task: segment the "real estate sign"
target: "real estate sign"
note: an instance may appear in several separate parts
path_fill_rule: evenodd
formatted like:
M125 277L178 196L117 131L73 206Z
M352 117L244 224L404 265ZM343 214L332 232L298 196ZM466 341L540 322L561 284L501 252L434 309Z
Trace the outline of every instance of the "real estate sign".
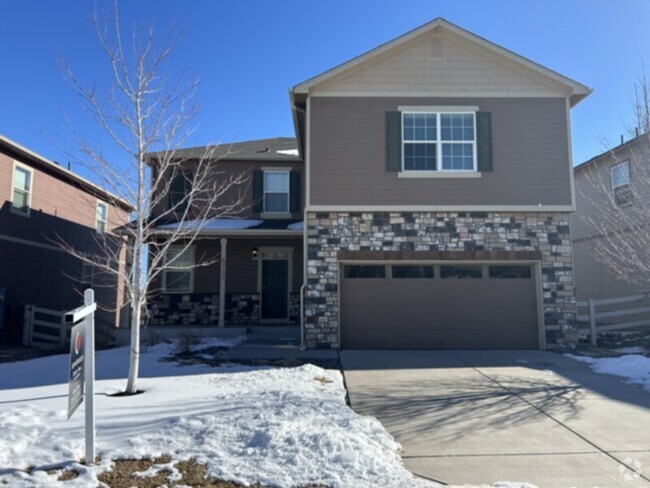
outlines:
M71 328L70 353L69 384L68 405L68 419L72 416L75 411L83 401L84 395L85 338L85 322L82 322Z

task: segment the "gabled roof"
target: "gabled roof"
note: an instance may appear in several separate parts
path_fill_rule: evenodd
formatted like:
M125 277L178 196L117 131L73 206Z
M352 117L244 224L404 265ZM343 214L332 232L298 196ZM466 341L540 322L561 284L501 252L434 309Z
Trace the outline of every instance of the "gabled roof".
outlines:
M577 165L573 169L575 173L587 167L598 163L601 161L607 161L610 163L622 153L628 150L630 150L644 143L646 151L650 146L650 132L647 132L622 143L608 150L593 157L588 160Z
M278 137L272 138L219 144L181 149L173 151L173 157L180 159L198 159L207 157L211 159L248 161L301 161L298 151L298 147L295 137ZM155 159L158 153L154 152L146 155L148 160Z
M53 173L65 180L78 186L85 191L89 192L110 203L121 206L124 210L133 211L132 205L126 201L116 196L99 186L65 168L55 162L48 159L28 149L4 136L0 135L0 148L5 148L23 157L28 161L35 165Z
M331 69L294 86L292 90L293 94L305 94L315 87L354 68L358 69L361 65L372 63L379 57L391 51L396 51L408 42L439 29L447 30L503 58L516 63L530 70L537 75L555 82L567 88L570 94L571 105L573 106L590 94L592 90L588 87L578 82L545 67L455 25L442 18L437 18L411 31Z

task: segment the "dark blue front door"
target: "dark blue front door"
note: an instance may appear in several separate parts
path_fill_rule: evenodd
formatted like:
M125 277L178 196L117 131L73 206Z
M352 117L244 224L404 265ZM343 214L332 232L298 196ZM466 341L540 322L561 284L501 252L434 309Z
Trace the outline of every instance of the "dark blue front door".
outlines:
M279 320L288 318L288 260L263 260L262 265L262 319L277 319Z

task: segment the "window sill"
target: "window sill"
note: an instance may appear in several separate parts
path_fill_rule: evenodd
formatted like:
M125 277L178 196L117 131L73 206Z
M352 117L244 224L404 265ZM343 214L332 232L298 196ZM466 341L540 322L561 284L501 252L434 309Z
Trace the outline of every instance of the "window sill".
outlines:
M482 172L471 171L403 171L398 173L398 178L482 178Z
M10 210L9 208L10 213L16 215L26 218L30 218L31 212L31 208L29 208L27 212L24 212L17 210L12 206L10 206Z

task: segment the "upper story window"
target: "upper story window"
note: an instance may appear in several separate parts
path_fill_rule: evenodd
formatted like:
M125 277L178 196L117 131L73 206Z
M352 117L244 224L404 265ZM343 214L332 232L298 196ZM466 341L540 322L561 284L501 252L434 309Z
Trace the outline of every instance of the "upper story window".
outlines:
M187 206L187 197L191 189L191 176L187 173L183 172L174 176L170 184L169 193L169 197L170 209L173 209L177 212L184 212Z
M476 118L474 112L402 112L403 171L477 171L476 142Z
M290 193L289 172L285 170L278 171L264 170L264 213L289 213L289 197Z
M33 173L31 169L22 165L15 164L12 185L12 200L11 209L13 212L25 215L29 215L30 211Z
M107 228L108 207L105 203L101 202L97 202L96 211L96 230L98 233L102 233L106 232Z
M626 205L632 203L632 194L630 186L630 174L629 161L625 161L611 167L611 186L615 203L618 205Z

